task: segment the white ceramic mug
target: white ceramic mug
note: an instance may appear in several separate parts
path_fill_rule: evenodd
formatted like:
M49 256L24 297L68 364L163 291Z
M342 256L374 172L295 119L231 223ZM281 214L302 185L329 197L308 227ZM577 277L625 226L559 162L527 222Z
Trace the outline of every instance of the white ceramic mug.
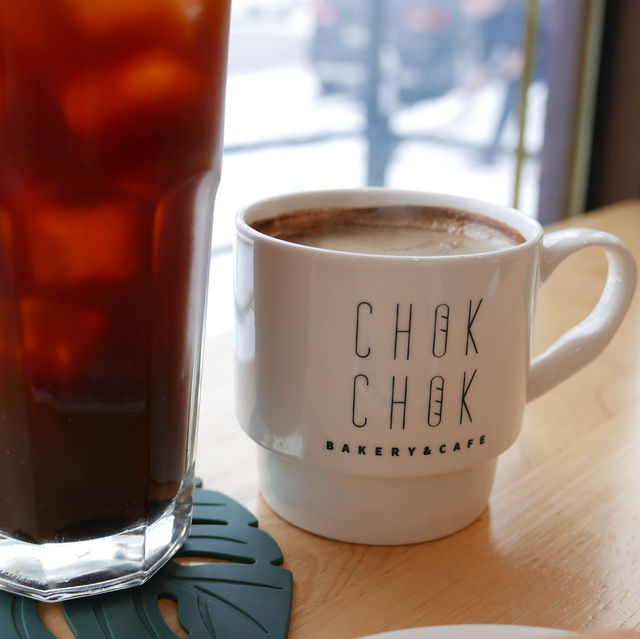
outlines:
M570 229L544 235L540 223L510 208L460 197L386 189L361 189L294 194L257 202L237 216L236 288L236 380L237 414L242 428L257 442L260 483L264 498L278 514L301 528L338 540L375 544L398 544L425 541L455 532L473 521L487 505L498 456L518 438L525 402L539 396L595 357L611 339L629 306L635 285L636 265L626 246L613 235L591 229ZM355 254L294 244L257 232L251 223L303 209L395 205L399 204L451 207L494 218L518 231L526 240L519 245L478 254L421 257ZM530 355L535 290L564 258L583 247L602 247L609 261L608 279L594 311L532 362Z

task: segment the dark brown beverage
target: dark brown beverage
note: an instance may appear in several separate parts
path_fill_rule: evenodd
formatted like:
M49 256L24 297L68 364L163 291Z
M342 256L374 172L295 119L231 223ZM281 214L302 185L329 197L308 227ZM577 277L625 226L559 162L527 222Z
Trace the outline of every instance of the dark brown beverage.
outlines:
M494 219L457 209L423 206L394 206L368 208L303 210L258 222L253 225L258 231L286 241L314 247L364 254L425 256L444 255L456 255L478 253L514 246L525 241L521 234L514 229Z
M77 540L106 535L151 520L175 498L185 473L190 423L194 417L207 275L213 198L218 183L229 3L225 0L9 0L0 2L0 460L0 532L27 541Z

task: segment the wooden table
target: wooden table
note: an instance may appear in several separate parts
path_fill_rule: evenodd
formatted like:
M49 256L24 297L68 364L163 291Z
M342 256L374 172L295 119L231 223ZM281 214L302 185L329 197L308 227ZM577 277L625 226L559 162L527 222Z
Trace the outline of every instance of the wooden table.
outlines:
M535 625L580 631L619 627L640 627L640 295L636 295L628 316L607 350L587 367L527 407L519 441L501 457L489 507L475 523L459 533L434 542L404 547L368 547L330 541L305 532L280 519L259 496L252 441L238 427L233 409L232 336L210 339L207 348L199 436L197 471L207 487L222 491L247 506L258 518L260 526L275 538L284 553L284 566L293 572L294 586L290 639L347 639L399 628L440 624L493 623ZM550 344L560 333L586 315L597 300L606 274L606 259L596 250L589 249L567 259L540 291L535 328L535 352ZM631 201L576 218L553 227L588 226L612 232L626 241L640 263L640 201Z

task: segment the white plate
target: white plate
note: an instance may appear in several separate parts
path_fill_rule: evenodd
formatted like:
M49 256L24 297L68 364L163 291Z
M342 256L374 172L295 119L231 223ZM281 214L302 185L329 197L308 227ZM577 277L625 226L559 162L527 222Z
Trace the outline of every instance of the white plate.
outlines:
M360 638L361 639L530 639L546 637L575 636L574 633L564 630L528 626L506 625L449 625L445 626L435 626L392 631Z

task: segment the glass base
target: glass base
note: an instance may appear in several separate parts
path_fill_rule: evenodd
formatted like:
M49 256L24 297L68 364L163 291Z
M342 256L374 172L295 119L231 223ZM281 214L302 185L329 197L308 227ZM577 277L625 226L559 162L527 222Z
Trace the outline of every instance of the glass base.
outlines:
M183 544L188 536L191 524L193 482L185 482L179 494L158 518L149 525L145 524L127 529L117 534L84 541L36 544L26 542L0 534L0 589L44 601L59 601L102 593L142 584L152 576Z

